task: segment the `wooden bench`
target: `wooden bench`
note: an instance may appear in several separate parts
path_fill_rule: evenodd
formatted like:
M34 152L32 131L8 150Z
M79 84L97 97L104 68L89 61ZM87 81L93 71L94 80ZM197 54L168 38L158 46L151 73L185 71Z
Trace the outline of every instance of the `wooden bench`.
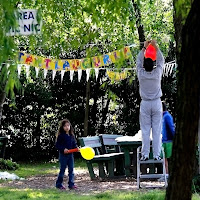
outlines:
M108 153L109 146L110 147L117 146L117 143L113 143L114 137L109 141L108 137L103 137L105 136L104 134L100 136L86 137L79 138L79 140L81 147L88 146L92 147L95 151L95 157L91 160L86 160L87 165L88 169L91 179L96 179L92 163L96 163L98 164L99 172L99 177L103 178L110 177L108 178L112 178L114 177L114 173L116 162L116 160L121 160L120 162L121 164L124 157L124 153L123 152L115 151L112 150L112 153ZM120 167L122 166L124 165L120 165ZM105 143L102 142L106 141L105 142Z
M102 144L102 149L104 154L110 153L121 152L120 146L118 145L116 140L115 139L119 137L122 137L122 135L105 134L104 134L102 134L99 136Z

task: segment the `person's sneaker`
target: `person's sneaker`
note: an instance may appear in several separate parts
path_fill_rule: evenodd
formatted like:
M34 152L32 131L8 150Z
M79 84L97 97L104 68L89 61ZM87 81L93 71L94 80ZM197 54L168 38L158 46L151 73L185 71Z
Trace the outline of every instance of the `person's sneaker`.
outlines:
M155 158L154 156L154 160L158 161L162 160L160 156L156 156Z
M146 161L150 158L148 156L142 155L142 158L141 156L140 161Z
M60 190L65 190L67 189L63 186L57 188Z
M78 189L76 185L73 186L68 188L71 190L75 190Z

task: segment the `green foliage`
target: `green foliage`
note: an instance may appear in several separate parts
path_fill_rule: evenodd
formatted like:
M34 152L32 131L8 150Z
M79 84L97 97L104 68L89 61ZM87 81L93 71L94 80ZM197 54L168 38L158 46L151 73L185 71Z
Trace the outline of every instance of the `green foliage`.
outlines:
M97 0L87 1L83 0L73 1L65 0L67 1L22 0L17 8L24 8L39 9L40 15L43 21L43 29L41 35L7 37L3 36L12 46L7 46L4 50L9 49L9 53L2 52L2 55L13 55L19 50L14 47L16 46L27 53L59 59L65 59L89 57L106 53L130 44L136 44L138 47L132 48L133 59L138 53L139 42L135 23L136 25L137 16L133 8L132 1L122 0ZM83 135L84 123L86 76L84 71L80 83L74 75L74 81L70 83L69 72L65 73L63 82L60 81L60 71L53 82L49 71L47 77L44 81L42 69L39 73L39 78L35 78L35 73L33 68L31 68L31 78L26 79L23 68L20 81L24 90L23 94L16 92L16 106L10 106L12 101L8 100L4 103L3 120L3 133L10 136L9 146L6 150L6 154L17 160L34 160L41 159L49 160L54 157L57 157L57 153L54 147L55 139L55 135L59 121L64 118L69 118L75 128L75 133L78 137ZM102 133L117 133L133 135L139 130L139 105L140 101L138 83L135 77L135 71L128 78L118 83L112 83L105 74L105 70L100 70L98 81L92 76L90 79L90 102L94 102L89 106L88 135L94 135ZM145 35L150 36L157 39L163 52L167 54L168 42L161 39L168 37L173 41L173 36L172 9L171 4L165 5L154 0L150 1L137 1L142 15L142 24L144 24ZM1 70L6 72L0 74L0 80L2 89L6 90L8 95L13 98L17 88L21 88L17 80L16 66L10 66L8 70L10 70L9 77L7 75L7 69L4 65ZM2 27L6 24L15 24L12 18L12 13L16 6L17 1L10 1L9 7L4 3L1 11L2 17L5 21ZM120 61L119 63L109 66L120 71L121 68L132 68L136 66L133 61ZM4 12L8 9L10 14L3 18ZM165 97L168 97L168 87ZM2 60L8 60L8 56Z
M7 96L8 97L13 100L15 99L15 90L17 90L20 94L22 91L22 89L21 84L17 76L16 67L16 65L3 64L0 70L0 81L1 83L0 88L0 92L6 91L5 92Z
M17 51L16 48L15 43L12 37L8 37L6 34L9 29L10 26L14 26L17 24L16 23L13 16L14 16L14 6L16 5L17 1L13 0L13 1L9 3L6 1L1 0L0 3L0 16L1 20L0 21L0 26L2 27L0 30L0 47L1 45L0 52L0 84L0 92L6 92L7 96L8 97L13 100L15 96L14 90L16 89L20 91L21 87L16 71L16 63L15 63Z
M200 175L196 175L193 179L192 182L192 192L195 193L199 193L200 195Z
M188 15L191 8L191 5L193 1L189 0L174 0L174 4L176 16L177 18L181 19L181 23L184 24L185 24L185 21Z
M28 53L39 55L48 56L54 58L78 58L89 57L109 52L129 44L138 43L137 31L135 28L135 23L137 19L136 14L133 10L132 1L122 0L114 1L100 0L84 1L86 0L70 1L57 1L53 0L49 1L41 0L36 1L34 0L29 1L25 0L20 1L10 0L9 3L4 1L0 1L1 27L3 27L0 42L2 47L0 53L1 56L0 63L15 59L15 54L17 51L16 45L20 50L24 50ZM144 0L139 2L137 2L142 14L142 24L144 24L145 30L147 37L156 38L161 45L161 46L165 54L168 46L167 41L163 41L163 38L171 38L173 34L172 11L172 4L167 5L155 0L151 1ZM11 26L15 26L16 22L13 17L13 13L16 8L20 9L24 8L39 9L39 18L43 20L43 29L41 35L22 36L6 37L6 30ZM10 92L19 84L11 77L8 81L6 88L7 94L10 93L13 99L14 93ZM115 67L121 67L125 64L122 63ZM136 55L135 50L132 54ZM11 69L11 71L15 71L15 69Z
M19 168L19 164L17 164L17 163L10 160L0 159L0 170L15 170Z
M43 21L43 28L42 35L31 37L33 36L25 37L18 37L18 44L29 46L29 51L39 54L45 54L49 56L56 57L74 58L75 57L80 58L76 51L82 51L82 57L87 57L87 50L90 44L99 45L97 51L97 52L93 49L93 57L96 53L109 52L107 51L113 50L117 47L125 45L128 41L133 41L129 18L129 1L120 0L116 3L115 1L99 1L101 0L89 1L82 0L76 1L47 1L42 0L38 1L26 1L19 7L24 8L33 8L40 9ZM126 33L126 40L124 40L124 36ZM104 49L101 49L102 45Z
M141 8L142 24L143 24L146 37L146 39L156 39L158 43L160 48L164 54L165 55L167 55L168 50L169 46L169 41L173 41L174 43L174 36L173 15L173 9L172 0L163 1L161 0L151 0L153 1L142 0L139 4L140 10Z

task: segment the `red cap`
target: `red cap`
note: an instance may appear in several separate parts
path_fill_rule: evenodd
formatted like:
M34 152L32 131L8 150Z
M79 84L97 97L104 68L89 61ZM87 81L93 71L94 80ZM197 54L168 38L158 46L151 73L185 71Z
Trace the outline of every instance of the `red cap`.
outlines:
M149 44L149 45L146 49L144 57L147 58L151 58L154 62L156 59L156 51L155 47L151 44Z

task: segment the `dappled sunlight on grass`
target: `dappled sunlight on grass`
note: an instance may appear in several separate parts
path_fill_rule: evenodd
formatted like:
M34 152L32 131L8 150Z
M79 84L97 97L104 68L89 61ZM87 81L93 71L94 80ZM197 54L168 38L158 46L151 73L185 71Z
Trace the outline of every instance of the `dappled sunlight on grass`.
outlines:
M29 177L28 181L27 182L23 181L16 182L15 185L11 181L9 186L5 184L0 187L0 200L24 200L22 199L31 200L61 200L65 199L70 200L98 200L96 199L105 200L164 200L165 196L165 190L153 189L155 190L140 189L139 191L135 189L135 183L130 185L129 182L122 181L117 183L115 182L110 182L107 185L106 182L94 182L90 183L88 179L89 176L85 160L81 159L77 159L75 162L75 172L77 176L82 178L75 180L81 182L79 190L75 191L61 191L54 188L54 182L59 171L59 162L49 163L32 163L20 164L20 168L15 171L8 171L11 173L15 173L17 176L25 178ZM12 187L19 186L22 188L22 185L27 188L36 188L34 189L16 189ZM199 200L200 198L199 194L194 194L192 200ZM126 191L121 192L125 187ZM84 184L81 185L82 181ZM31 176L36 176L34 177L30 177ZM87 182L83 182L84 180Z
M18 169L14 171L10 171L8 172L13 173L20 177L25 178L36 175L54 174L57 174L59 170L59 162L57 161L58 162L46 163L21 163L19 169ZM81 159L75 159L75 169L81 170L83 169L87 169L86 163L85 160Z
M43 197L44 195L40 192L36 193L38 192L31 192L31 194L30 192L28 196L31 198Z
M27 177L37 175L43 175L51 173L53 174L57 174L58 172L59 167L58 163L35 163L25 164L21 163L19 169L18 169L14 171L9 171L12 173L14 173L20 177L26 178Z
M198 193L194 194L192 200L200 200L200 194L196 194Z
M4 188L0 188L0 199L5 200L9 200L11 196L13 200L26 199L35 200L39 200L43 199L54 200L54 199L59 200L67 199L68 200L95 200L99 199L104 200L164 200L165 194L165 192L160 190L142 190L138 191L122 192L117 192L109 191L97 194L83 195L75 191L60 191L56 189L41 190L31 189L24 189ZM192 200L198 200L199 198L199 194L194 194Z
M124 193L119 194L119 199L127 199L125 200L136 198L138 195L136 192L134 193L128 193L124 194Z
M59 170L59 168L55 168L57 169L49 169L45 170L45 173L50 174L58 174Z

